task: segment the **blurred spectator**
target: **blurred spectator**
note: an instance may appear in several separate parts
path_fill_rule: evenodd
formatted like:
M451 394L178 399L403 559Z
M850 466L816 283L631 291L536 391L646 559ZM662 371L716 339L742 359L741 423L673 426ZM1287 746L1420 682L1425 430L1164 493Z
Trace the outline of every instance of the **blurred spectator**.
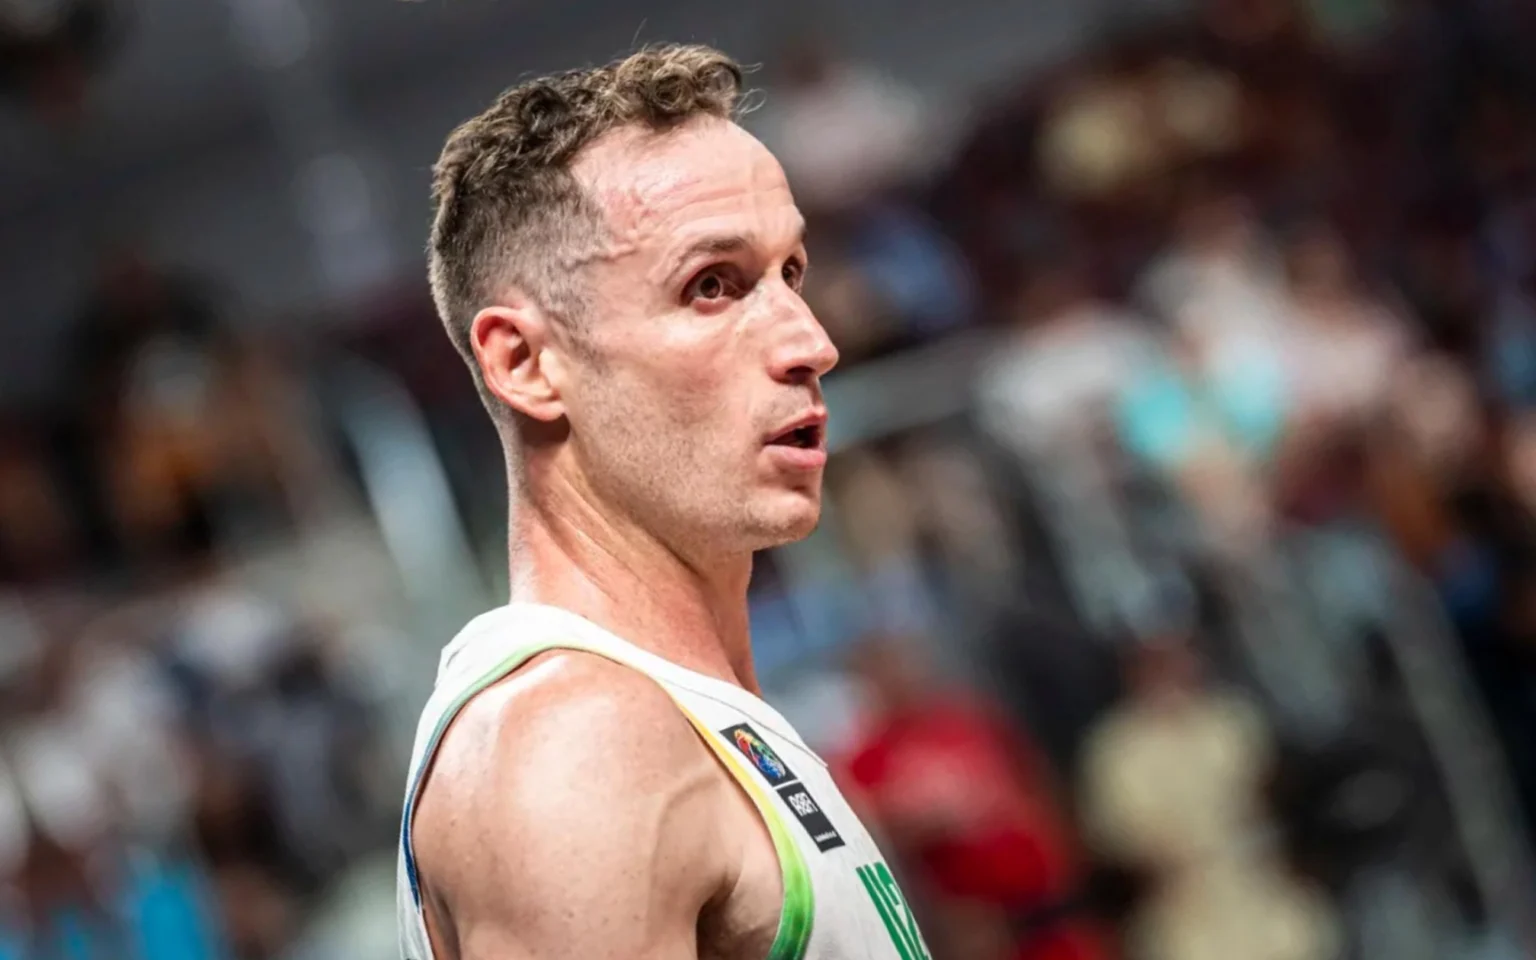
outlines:
M144 254L130 246L118 246L105 252L87 299L71 332L73 345L68 370L71 390L59 400L78 404L80 415L103 415L114 411L129 398L138 377L147 375L137 369L152 348L189 350L212 347L225 335L207 295L185 279L173 276L151 264ZM172 380L172 385L199 386L189 373ZM160 371L168 374L182 370L166 361Z
M955 956L1027 960L1096 960L1114 955L1085 912L1086 872L1045 763L996 711L978 701L974 693L947 689L922 663L910 640L873 640L858 649L854 666L863 683L867 717L845 767L853 789L894 845L897 855L920 871L921 887L934 895L942 932L935 939L952 939Z
M141 647L146 639L124 631L112 635L110 641L82 642L63 707L71 718L91 767L97 770L118 818L123 835L156 846L179 840L190 808L192 776L184 751L174 691L151 653ZM114 630L125 626L119 622L111 623Z
M1485 288L1472 237L1472 215L1465 208L1470 198L1448 198L1442 208L1431 209L1412 228L1398 252L1400 263L1398 281L1430 345L1462 361L1478 356L1481 338L1481 322L1491 301L1491 292Z
M1129 700L1111 710L1091 737L1087 750L1083 796L1091 836L1101 851L1145 873L1152 887L1129 930L1130 956L1147 960L1202 960L1236 956L1293 960L1336 957L1341 946L1336 922L1324 900L1289 877L1275 852L1267 848L1266 821L1260 794L1271 760L1267 729L1255 704L1235 692L1208 688L1195 655L1183 641L1175 639L1136 647L1129 661Z
M1148 267L1140 282L1139 297L1156 316L1164 320L1201 350L1219 357L1253 348L1272 350L1285 323L1286 289L1280 257L1246 199L1230 190L1217 189L1195 192L1179 214L1174 239L1168 250Z
M1268 496L1268 466L1284 436L1284 380L1277 355L1254 340L1233 337L1222 345L1200 340L1181 331L1169 338L1166 353L1141 367L1124 387L1116 413L1119 440L1139 465L1173 484L1200 519L1211 548L1222 554L1249 554L1267 542L1274 516Z
M1043 265L1025 286L1013 307L1009 335L1003 347L994 353L980 381L980 411L990 433L1019 456L1040 457L1067 452L1063 448L1090 443L1110 413L1124 385L1153 355L1158 345L1150 325L1125 308L1093 297L1084 277L1071 265Z
M1138 618L1137 607L1148 587L1125 553L1130 537L1124 523L1111 430L1126 390L1155 360L1160 349L1154 327L1129 310L1092 296L1085 277L1074 264L1047 264L1025 285L1013 306L1011 331L980 374L977 403L979 424L1010 457L1046 510L1048 534L1088 621L1100 629L1120 630Z
M1173 245L1143 274L1138 297L1170 325L1163 355L1147 362L1127 382L1116 413L1119 440L1140 465L1174 483L1200 517L1213 546L1223 552L1249 552L1264 541L1273 520L1268 500L1269 468L1286 434L1286 378L1279 351L1288 319L1288 294L1273 247L1244 199L1224 190L1196 193L1180 213Z
M179 625L172 666L187 736L201 761L197 816L202 842L217 876L241 889L272 887L260 901L274 900L268 920L277 917L276 899L309 893L349 862L379 830L382 798L370 790L387 762L376 750L376 720L368 705L335 668L326 635L273 602L233 584L212 584L196 596Z
M1371 425L1389 401L1394 376L1401 368L1408 350L1405 322L1390 307L1363 290L1343 241L1326 226L1313 225L1293 243L1289 252L1290 293L1288 331L1283 343L1289 415L1312 431L1347 430L1353 433Z
M111 251L102 261L96 285L71 332L71 345L59 383L57 409L63 432L62 448L78 510L86 519L98 555L128 555L152 552L174 532L183 541L207 537L194 529L207 518L196 516L188 499L197 478L209 465L214 427L207 416L217 383L216 356L228 344L210 305L200 292L152 267L139 253L127 248Z
M152 266L133 250L118 250L104 260L98 285L72 331L73 345L60 385L61 448L79 514L86 519L98 557L146 563L187 558L238 527L249 533L294 518L308 507L322 484L304 425L294 419L292 391L297 391L278 360L232 330L197 283Z
M837 520L849 560L864 589L873 626L895 632L922 631L933 627L938 616L921 553L919 520L912 494L887 459L871 453L858 452L842 458L828 478L828 493L838 508Z
M1301 233L1288 250L1290 281L1289 324L1279 348L1286 390L1286 433L1278 467L1277 494L1291 517L1313 523L1350 511L1359 500L1361 458L1367 454L1366 439L1387 414L1396 386L1410 356L1410 334L1403 316L1365 290L1342 239L1327 227L1315 225Z
M0 738L0 762L9 768L21 832L20 856L13 877L21 910L23 947L32 956L85 956L126 940L102 869L119 825L104 787L64 704L70 678L72 650L51 637L23 679L22 694L6 704L7 723Z

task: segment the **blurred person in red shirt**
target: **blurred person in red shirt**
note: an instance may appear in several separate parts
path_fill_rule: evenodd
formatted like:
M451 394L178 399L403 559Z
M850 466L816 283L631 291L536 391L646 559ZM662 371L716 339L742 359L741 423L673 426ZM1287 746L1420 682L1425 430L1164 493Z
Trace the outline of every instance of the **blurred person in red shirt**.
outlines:
M867 715L842 764L845 788L884 833L928 896L940 934L955 955L984 960L1106 960L1113 954L1083 909L1082 896L1086 873L1067 817L1053 794L1048 764L996 709L974 690L954 689L934 677L911 642L883 635L861 643L851 661L866 698Z

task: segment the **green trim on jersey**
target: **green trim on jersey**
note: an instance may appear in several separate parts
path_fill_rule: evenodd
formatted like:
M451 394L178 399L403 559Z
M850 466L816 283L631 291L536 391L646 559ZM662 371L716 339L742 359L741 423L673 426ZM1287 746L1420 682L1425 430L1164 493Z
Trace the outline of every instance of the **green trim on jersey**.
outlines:
M788 826L768 791L758 783L740 757L726 746L719 736L681 704L676 704L753 802L767 826L780 864L784 893L779 926L767 960L801 960L807 953L815 912L814 890L809 871Z

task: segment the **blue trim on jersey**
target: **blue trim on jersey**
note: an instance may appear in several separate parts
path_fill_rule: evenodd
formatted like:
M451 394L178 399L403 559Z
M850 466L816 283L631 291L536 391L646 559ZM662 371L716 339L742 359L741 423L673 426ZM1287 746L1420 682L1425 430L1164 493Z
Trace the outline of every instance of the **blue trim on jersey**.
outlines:
M427 771L450 724L474 696L505 676L532 655L521 651L499 663L469 687L451 704L439 721L423 755L407 795L401 831L401 841L405 868L414 903L419 910L422 903L418 870L412 848L412 822L421 787Z

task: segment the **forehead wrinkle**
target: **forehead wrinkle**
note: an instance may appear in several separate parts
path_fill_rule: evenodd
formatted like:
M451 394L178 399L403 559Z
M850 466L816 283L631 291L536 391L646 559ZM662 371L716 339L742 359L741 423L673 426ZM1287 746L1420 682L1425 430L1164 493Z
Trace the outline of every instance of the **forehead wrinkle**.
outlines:
M661 135L638 129L617 130L590 146L573 166L573 172L603 212L608 228L602 249L584 259L613 261L644 252L647 245L653 246L654 269L670 268L683 248L709 236L739 236L752 243L761 242L764 225L777 235L775 219L788 213L793 219L792 231L803 230L803 222L778 163L751 135L730 125L734 142L700 144L700 140L719 141L721 129L718 125L699 124Z

